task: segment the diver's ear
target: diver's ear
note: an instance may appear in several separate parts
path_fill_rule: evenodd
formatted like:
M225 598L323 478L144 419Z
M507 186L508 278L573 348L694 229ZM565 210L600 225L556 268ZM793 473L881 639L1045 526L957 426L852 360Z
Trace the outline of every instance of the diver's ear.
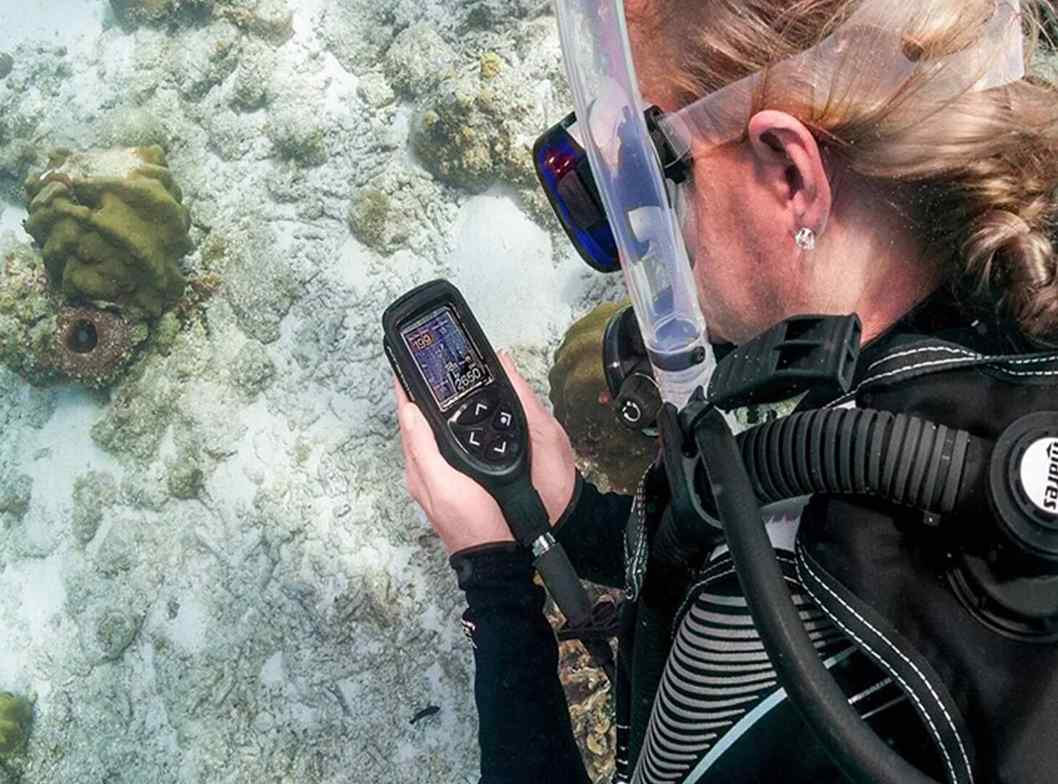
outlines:
M823 233L830 215L833 197L821 151L814 137L805 125L788 113L766 109L750 118L748 129L749 141L757 165L766 187L770 188L789 217L789 229L792 235L802 228L810 228L817 236Z

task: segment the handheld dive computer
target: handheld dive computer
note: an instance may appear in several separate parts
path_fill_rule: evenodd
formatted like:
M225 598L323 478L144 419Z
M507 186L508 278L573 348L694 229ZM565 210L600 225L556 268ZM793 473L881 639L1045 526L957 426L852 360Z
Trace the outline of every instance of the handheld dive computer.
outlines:
M517 542L532 551L537 569L556 602L573 627L590 621L592 606L562 547L552 537L547 512L530 479L531 454L530 441L524 410L502 366L460 291L446 280L433 280L406 293L387 308L382 317L385 353L409 399L417 404L431 426L440 452L449 464L482 485L498 503Z

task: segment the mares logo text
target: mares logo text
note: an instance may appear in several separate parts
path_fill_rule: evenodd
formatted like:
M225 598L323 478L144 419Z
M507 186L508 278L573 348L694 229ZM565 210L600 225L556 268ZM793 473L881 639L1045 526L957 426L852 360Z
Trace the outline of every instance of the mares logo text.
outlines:
M1048 466L1046 482L1046 486L1044 492L1044 508L1053 512L1058 512L1058 440L1052 440L1047 448Z

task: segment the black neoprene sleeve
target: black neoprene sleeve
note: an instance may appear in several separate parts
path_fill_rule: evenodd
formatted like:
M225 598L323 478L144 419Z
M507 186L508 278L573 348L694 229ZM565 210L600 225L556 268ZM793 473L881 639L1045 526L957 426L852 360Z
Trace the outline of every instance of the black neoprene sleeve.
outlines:
M569 508L554 530L555 537L562 545L579 576L583 579L612 588L624 588L624 564L623 549L624 533L634 497L617 493L602 493L591 483L583 479L578 471L575 491Z
M543 612L546 592L533 581L532 556L515 543L489 544L455 553L450 560L469 605L463 616L464 626L472 642L475 661L475 699L478 710L482 784L585 784L589 781L573 736L566 700L558 676L558 650L554 633ZM614 493L602 494L578 473L573 498L555 530L580 577L617 588L623 584L623 533L633 498Z
M479 741L481 753L481 784L585 784L589 783L572 731L566 700L558 676L558 651L554 633L543 612L545 593L532 579L532 559L526 551L516 545L489 545L453 555L451 561L469 603L462 619L473 644L475 663L475 697L479 719Z

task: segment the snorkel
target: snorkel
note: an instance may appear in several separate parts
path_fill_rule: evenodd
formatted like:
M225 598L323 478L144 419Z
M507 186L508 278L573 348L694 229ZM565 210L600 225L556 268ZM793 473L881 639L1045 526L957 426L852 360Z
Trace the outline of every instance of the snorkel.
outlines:
M587 153L597 191L607 216L645 347L663 400L679 409L684 406L696 388L706 386L715 365L676 211L671 206L655 145L649 134L628 39L622 0L571 0L557 3L559 30L569 83L575 98L577 125L569 131Z
M762 519L759 494L747 470L746 448L753 450L752 437L737 443L720 410L738 394L718 368L709 341L671 190L687 174L675 166L700 150L739 139L750 117L765 74L754 74L667 116L644 104L638 90L621 0L556 0L560 39L577 112L543 136L533 152L542 184L571 240L588 263L600 271L623 271L642 338L664 405L659 419L663 460L672 491L669 519L682 517L709 528L715 543L726 541L755 624L782 686L829 754L850 780L899 784L933 784L887 745L861 718L818 657L790 597ZM883 101L912 86L937 102L938 111L964 92L995 88L1024 77L1020 0L998 0L994 14L984 22L978 43L934 59L916 55L902 34L929 23L930 1L865 0L851 17L818 45L767 70L790 74L807 95L827 89L853 49L878 53L870 67L856 74L865 99ZM837 417L791 420L766 432L784 447L759 442L760 469L773 469L776 478L806 477L795 495L843 491L842 481L859 467L839 462L831 454L851 454L856 427L869 431L875 412L866 411L855 427ZM907 439L914 449L906 455L862 437L856 442L864 453L893 455L885 464L906 466L915 476L931 477L926 508L937 498L957 495L959 476L949 470L953 454L964 454L971 435L963 432L943 443ZM834 377L847 384L852 374L839 352L858 353L859 322L852 316L842 325L819 327L847 338L821 343L820 367L833 360ZM754 393L784 388L774 382L776 340L735 350L772 374L752 370L742 399L753 401ZM809 435L847 430L850 437L818 459ZM655 552L666 546L665 516L651 546ZM711 494L713 515L703 513L699 500ZM824 480L827 459L837 466L834 481ZM590 172L577 157L582 153L590 163ZM914 431L934 433L916 422ZM671 552L683 543L674 535ZM722 371L734 367L728 356ZM929 457L914 463L916 453Z

